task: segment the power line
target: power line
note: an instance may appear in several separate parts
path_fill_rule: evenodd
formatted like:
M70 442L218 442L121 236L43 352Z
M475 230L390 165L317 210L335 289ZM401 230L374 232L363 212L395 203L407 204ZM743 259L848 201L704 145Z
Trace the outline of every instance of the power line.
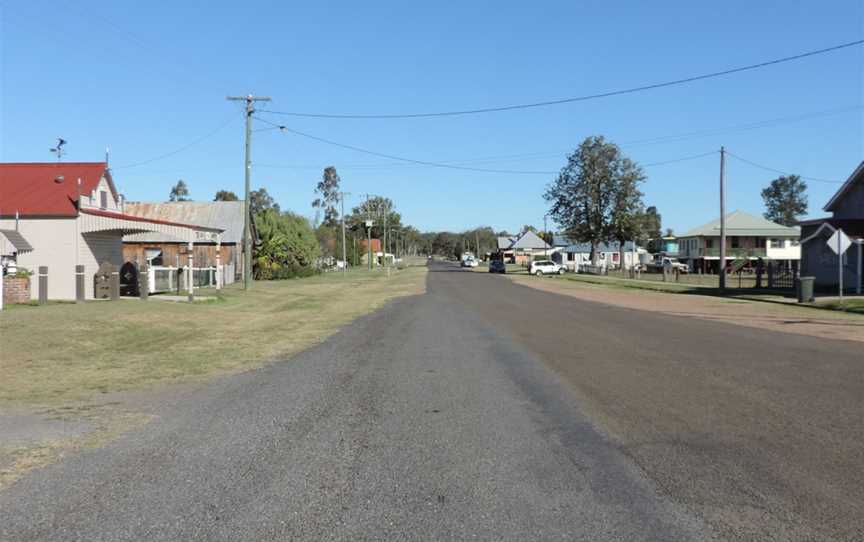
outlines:
M176 155L204 141L218 133L234 121L236 120L236 116L232 115L227 121L220 125L215 129L185 145L179 148L169 152L143 161L110 168L113 170L126 169L141 166Z
M472 171L493 173L514 174L557 175L560 171L542 171L510 170L477 168L437 162L418 160L387 154L337 142L288 128L254 116L257 120L277 126L282 131L334 146L389 159L414 164L426 166ZM665 161L643 164L642 167L650 167L696 159L715 154L716 150L709 152ZM256 164L260 167L266 167L279 168L284 166L269 164ZM339 167L345 169L343 165Z
M644 146L677 142L719 135L782 125L807 120L813 118L836 115L852 111L859 111L864 109L863 105L852 105L825 110L781 117L717 128L708 129L627 141L621 142L619 146L625 148ZM559 157L567 154L573 149L562 149L553 151L546 151L450 160L437 161L437 163L446 163L457 165L503 162L536 158ZM396 168L416 166L418 164L385 162L371 163L342 164L341 169L370 170L387 170ZM307 169L312 170L321 169L323 165L315 165L293 164L287 165L257 164L261 167L276 167L286 169ZM275 125L260 131L277 130L280 126Z
M338 147L362 153L398 161L426 166L470 171L496 173L542 175L555 174L558 172L550 171L539 171L509 170L478 168L442 163L417 160L383 153L337 142L288 128L285 126L278 125L267 120L256 117L256 119L279 127L281 131L290 133L316 141Z
M769 167L746 159L736 155L726 150L726 154L740 161L760 169L788 176L790 173L774 168ZM842 184L844 181L825 179L805 176L803 175L797 175L802 179L823 183L836 184Z
M810 57L864 44L864 40L857 40L851 42L749 65L658 83L642 85L625 89L554 100L541 101L532 103L451 111L398 114L342 114L291 112L264 110L260 112L298 117L340 119L399 119L456 116L497 112L550 106L590 100L634 93L661 88L680 85L698 81L757 69Z

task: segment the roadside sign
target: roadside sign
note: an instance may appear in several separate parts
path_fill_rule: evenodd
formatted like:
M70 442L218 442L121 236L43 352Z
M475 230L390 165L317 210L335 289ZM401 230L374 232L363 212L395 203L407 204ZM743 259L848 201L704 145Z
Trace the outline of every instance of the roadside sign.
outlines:
M839 255L843 254L851 246L852 242L846 234L841 229L837 229L827 242L827 244L832 251Z
M371 228L372 227L374 222L371 220L367 220L366 219L365 224L367 228Z
M851 246L851 241L842 230L838 228L832 236L828 239L827 244L838 256L838 290L839 300L842 309L843 297L843 255L847 249Z

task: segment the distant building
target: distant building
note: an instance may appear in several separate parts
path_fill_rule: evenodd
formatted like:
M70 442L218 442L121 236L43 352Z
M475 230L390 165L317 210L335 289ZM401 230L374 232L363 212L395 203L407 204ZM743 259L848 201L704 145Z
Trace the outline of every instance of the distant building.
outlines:
M784 226L770 221L762 217L736 210L726 216L726 264L738 260L747 260L755 263L758 259L771 260L791 269L797 269L800 258L800 228ZM714 273L718 273L720 268L720 218L693 229L678 237L678 260L690 266L691 270Z
M623 263L621 259L622 255L621 246L618 241L598 243L596 248L597 254L597 265L614 269L623 267L627 269L640 264L640 255L648 253L645 249L637 246L631 241L625 242L623 253ZM576 242L566 236L556 234L553 238L553 245L555 249L552 259L557 263L564 266L573 271L578 271L582 265L592 265L591 252L591 243L585 242Z
M845 253L843 263L844 287L856 291L861 288L864 281L862 267L864 244L864 162L860 163L847 180L827 203L823 210L832 213L831 217L800 222L802 247L801 276L815 276L817 288L838 287L839 277L839 258L825 243L837 229L841 230L856 243Z
M545 242L541 237L531 230L526 230L519 235L514 237L498 237L498 250L504 260L510 263L523 264L527 264L533 261L547 256L551 256L552 246Z

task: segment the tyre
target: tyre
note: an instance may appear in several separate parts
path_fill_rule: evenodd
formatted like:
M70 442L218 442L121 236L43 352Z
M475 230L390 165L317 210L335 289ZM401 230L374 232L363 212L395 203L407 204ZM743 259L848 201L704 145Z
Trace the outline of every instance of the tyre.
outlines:
M538 270L534 272L535 276L539 276L538 277L543 275L543 272L540 270Z
M564 268L560 268L558 271L558 275L563 275L565 272Z

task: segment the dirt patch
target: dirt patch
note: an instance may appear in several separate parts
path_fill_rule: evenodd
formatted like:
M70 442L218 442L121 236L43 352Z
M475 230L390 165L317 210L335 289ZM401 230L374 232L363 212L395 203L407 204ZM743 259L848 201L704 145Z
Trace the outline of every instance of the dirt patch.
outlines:
M864 317L850 314L832 313L828 311L754 301L707 296L674 294L637 290L628 290L561 279L509 275L510 279L519 284L540 290L565 295L584 300L637 310L716 321L755 328L793 333L818 337L864 342Z

